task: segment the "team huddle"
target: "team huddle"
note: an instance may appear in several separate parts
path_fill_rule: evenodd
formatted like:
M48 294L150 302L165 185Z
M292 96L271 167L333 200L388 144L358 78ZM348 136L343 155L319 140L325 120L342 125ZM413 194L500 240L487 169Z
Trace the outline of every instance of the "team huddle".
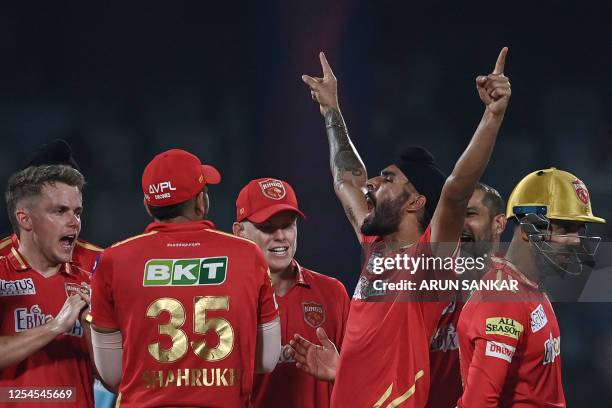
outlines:
M209 186L221 183L221 172L185 150L172 149L154 156L142 173L143 207L152 220L142 233L103 249L79 239L85 180L68 146L60 141L44 146L27 165L9 178L5 196L13 234L0 242L0 390L0 399L11 406L94 407L94 380L115 393L118 407L513 407L566 407L561 374L560 329L543 283L547 276L578 272L592 265L599 238L586 236L586 224L606 222L593 214L587 186L571 173L553 168L533 171L518 183L506 202L495 189L480 181L493 151L511 95L509 79L503 74L508 48L502 48L491 74L476 77L476 88L485 110L476 131L448 176L439 166L424 147L407 147L376 176L370 177L351 139L339 107L336 78L324 54L319 54L324 77L301 76L323 116L328 140L333 187L362 248L365 260L351 300L340 281L302 266L296 260L298 218L303 218L294 189L282 179L262 178L250 180L236 196L236 216L231 233L219 231L209 217ZM440 281L490 282L476 290L415 291L409 293L388 289L400 284L420 284L434 278ZM423 263L409 273L397 267L382 267L385 259L447 258L455 268L430 267ZM499 242L509 222L513 238L504 253ZM478 258L477 267L459 271L457 259ZM48 399L34 388L65 392ZM13 398L15 390L25 397Z

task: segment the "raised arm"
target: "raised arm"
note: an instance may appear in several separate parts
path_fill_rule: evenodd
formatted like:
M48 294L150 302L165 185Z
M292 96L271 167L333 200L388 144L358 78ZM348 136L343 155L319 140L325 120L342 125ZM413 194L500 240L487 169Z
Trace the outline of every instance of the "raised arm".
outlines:
M504 47L500 53L492 73L486 76L477 76L476 81L477 92L485 106L485 110L481 120L469 144L457 162L451 174L444 184L438 204L431 221L431 242L458 242L463 226L464 215L475 186L481 177L489 161L510 98L511 92L509 79L503 74L508 47Z
M343 207L349 221L353 227L359 239L361 239L360 227L368 212L367 204L364 193L367 179L367 171L355 147L349 137L346 125L340 112L337 93L337 80L323 52L319 56L323 72L322 78L303 75L302 80L309 86L311 94L313 100L319 103L321 113L325 119L326 130L328 138L330 154L330 165L334 183L334 190Z

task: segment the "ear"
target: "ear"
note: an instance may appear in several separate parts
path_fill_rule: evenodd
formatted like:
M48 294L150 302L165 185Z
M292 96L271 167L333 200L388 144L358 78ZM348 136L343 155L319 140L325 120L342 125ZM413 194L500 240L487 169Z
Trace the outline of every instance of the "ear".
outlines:
M205 219L208 212L208 198L206 194L202 191L196 196L195 205L194 211L198 218L203 219Z
M244 238L245 238L245 229L243 224L239 222L234 222L232 226L232 230L234 235L237 236Z
M27 210L23 208L18 208L15 213L15 216L20 229L26 231L31 231L33 228L33 224L32 219L29 214Z
M520 224L515 226L514 236L518 237L520 239L525 242L528 242L529 240L528 236L523 227Z
M146 200L143 196L143 204L148 215L152 218L154 218L153 215L152 215Z
M505 214L499 214L493 218L492 227L493 231L492 231L494 236L500 236L504 231L506 227L507 221Z
M407 200L404 208L410 212L415 212L425 207L427 200L425 196L420 194L415 194Z

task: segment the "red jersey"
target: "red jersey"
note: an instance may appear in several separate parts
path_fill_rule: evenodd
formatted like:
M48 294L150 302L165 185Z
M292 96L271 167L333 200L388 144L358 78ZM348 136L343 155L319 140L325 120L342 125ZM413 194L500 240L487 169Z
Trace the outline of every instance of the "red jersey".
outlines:
M426 408L447 408L454 407L463 390L461 381L459 355L459 345L457 333L457 328L460 314L463 307L464 303L460 301L455 301L450 303L443 311L435 334L432 340L429 352L431 376L429 395Z
M103 249L97 246L83 240L77 239L73 252L71 264L77 266L86 271L91 272L97 258L99 256ZM0 256L7 256L11 251L11 247L18 249L19 245L19 241L16 235L12 235L0 240Z
M538 290L538 285L530 281L508 261L500 258L492 258L492 269L482 280L518 280L518 293L513 293L517 301L500 301L500 292L490 291L476 291L464 306L459 321L459 340L461 359L461 372L464 384L464 391L457 407L566 407L562 385L560 347L560 332L554 311L546 295Z
M11 247L9 255L0 257L0 335L5 336L12 335L44 324L55 317L62 307L68 296L74 294L83 282L89 283L91 273L74 264L63 264L57 274L46 278L31 268L18 251ZM0 387L72 387L76 395L76 402L52 403L43 403L47 407L93 407L93 371L82 324L77 320L71 331L61 335L19 363L0 370ZM33 406L32 402L24 405Z
M259 374L255 376L254 393L255 407L295 407L324 408L329 406L333 383L317 380L296 367L295 361L289 354L289 342L296 333L315 344L319 343L316 333L317 327L322 327L335 345L340 349L349 308L349 299L345 287L337 279L314 272L302 267L293 260L293 266L297 275L297 283L283 296L276 295L281 322L282 336L282 352L277 365L271 374Z
M401 293L394 294L381 288L380 281L397 281L399 277L418 281L428 274L423 270L415 271L415 275L393 271L378 273L373 269L375 259L384 256L375 246L365 252L368 256L351 302L349 315L332 397L332 407L380 407L384 406L423 407L427 401L429 384L429 345L442 311L447 304L428 302L401 300ZM401 252L410 257L417 257L431 255L429 226L418 241ZM385 245L378 238L375 243Z
M253 242L214 230L214 225L208 221L183 223L151 223L143 234L116 244L102 253L93 277L92 317L94 326L119 329L123 336L122 376L118 400L122 407L173 406L237 407L250 405L255 358L257 325L268 323L278 317L266 263L260 249Z

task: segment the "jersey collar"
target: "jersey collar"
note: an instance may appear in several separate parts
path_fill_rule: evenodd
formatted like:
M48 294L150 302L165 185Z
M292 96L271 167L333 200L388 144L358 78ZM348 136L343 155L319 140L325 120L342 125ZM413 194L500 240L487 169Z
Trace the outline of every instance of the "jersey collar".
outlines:
M7 256L7 258L11 264L15 271L22 272L32 269L25 259L15 247L12 247L10 252ZM73 270L70 263L63 263L59 271L61 273L73 274Z
M539 288L538 284L534 282L529 279L512 263L504 258L500 258L493 256L490 258L493 262L507 266L510 274L522 281L526 285L532 288L537 289Z
M307 281L303 272L302 268L294 258L292 261L292 266L296 272L296 284L302 285L303 286L310 287L310 285Z
M154 231L161 232L169 232L190 231L194 231L206 229L216 229L216 228L213 222L208 220L204 220L200 221L184 222L179 223L157 222L152 222L146 227L145 232L146 233Z

